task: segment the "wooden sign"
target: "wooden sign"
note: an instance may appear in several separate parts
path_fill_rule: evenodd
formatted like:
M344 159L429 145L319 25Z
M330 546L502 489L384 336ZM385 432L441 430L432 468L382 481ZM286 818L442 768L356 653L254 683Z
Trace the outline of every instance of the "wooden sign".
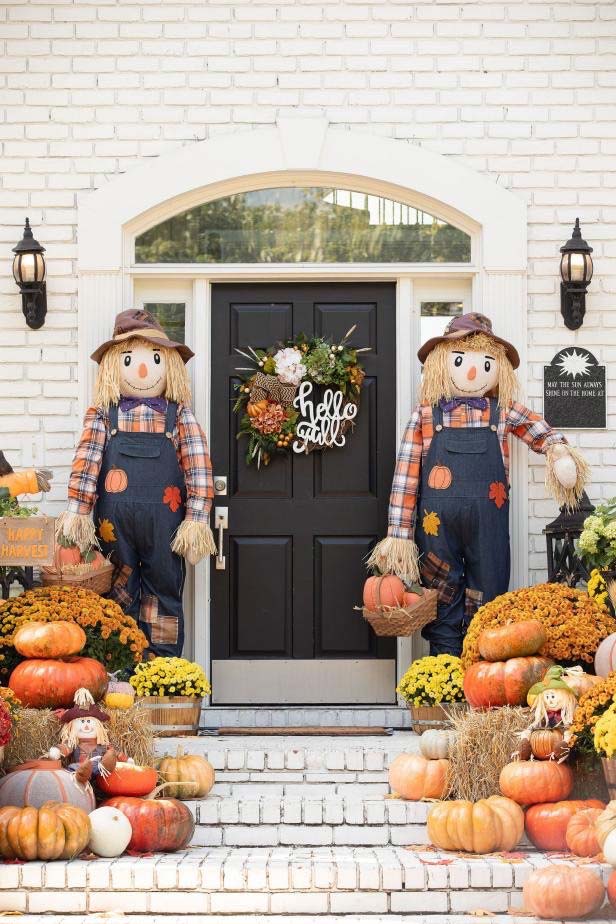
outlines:
M606 429L606 370L588 350L576 346L561 349L554 357L549 365L544 367L544 418L552 427L565 429Z
M0 517L0 567L7 566L21 566L50 565L54 563L55 541L55 519L51 517L39 516L27 517Z

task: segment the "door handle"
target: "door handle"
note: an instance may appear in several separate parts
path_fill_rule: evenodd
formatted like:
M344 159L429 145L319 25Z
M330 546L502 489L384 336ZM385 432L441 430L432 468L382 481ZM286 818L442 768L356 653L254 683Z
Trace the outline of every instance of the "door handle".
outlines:
M216 570L226 570L226 558L223 553L224 547L224 531L228 526L228 507L216 507L215 514L214 525L218 532L216 563Z

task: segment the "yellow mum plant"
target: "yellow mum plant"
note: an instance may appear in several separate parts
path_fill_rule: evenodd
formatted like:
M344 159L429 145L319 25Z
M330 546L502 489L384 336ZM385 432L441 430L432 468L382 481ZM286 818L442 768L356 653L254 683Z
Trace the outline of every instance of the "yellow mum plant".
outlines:
M612 672L580 697L574 715L573 722L570 728L572 746L585 753L592 753L594 749L594 731L599 719L612 705L616 699L616 672Z
M598 719L594 728L594 746L595 750L601 757L612 758L616 753L616 703L613 703Z
M591 572L587 585L587 590L590 597L594 599L597 604L606 608L609 595L608 594L606 581L600 571L595 567Z
M211 692L211 686L203 670L197 663L191 662L186 659L174 657L157 657L151 660L139 664L129 682L135 689L137 695L141 697L158 696L180 696L201 697L207 695Z
M605 606L600 605L585 592L563 584L547 583L506 593L479 608L469 626L463 646L462 663L465 669L480 658L478 647L479 636L484 629L532 619L541 622L546 631L547 639L539 654L553 659L558 663L583 661L592 664L598 644L610 634L616 632L616 620L609 613Z
M417 660L408 669L400 681L397 691L408 704L416 706L458 702L464 700L463 685L463 674L460 658L447 654L435 656L428 656Z

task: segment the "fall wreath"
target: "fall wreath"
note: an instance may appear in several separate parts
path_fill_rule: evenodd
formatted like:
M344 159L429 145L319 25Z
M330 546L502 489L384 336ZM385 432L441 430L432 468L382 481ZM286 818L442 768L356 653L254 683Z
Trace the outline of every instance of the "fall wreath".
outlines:
M326 449L344 446L346 432L353 427L359 404L360 394L365 373L358 361L358 355L370 348L355 349L347 343L355 329L354 325L338 343L322 337L308 337L303 333L265 349L237 350L252 366L237 368L242 380L235 386L237 393L234 410L240 417L237 438L247 438L246 464L268 465L274 453L308 453L316 449Z

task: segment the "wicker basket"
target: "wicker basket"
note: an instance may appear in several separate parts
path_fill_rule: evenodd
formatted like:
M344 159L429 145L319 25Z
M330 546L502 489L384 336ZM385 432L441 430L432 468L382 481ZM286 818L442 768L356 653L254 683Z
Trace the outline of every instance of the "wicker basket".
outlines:
M376 611L370 611L365 606L362 610L364 619L369 623L377 636L389 636L408 637L436 619L437 611L437 590L430 589L425 591L420 600L410 607L398 607L382 606Z
M195 735L199 727L202 697L176 696L151 696L138 699L138 703L148 711L153 728L154 735L158 737L170 737Z
M44 586L55 585L72 586L78 588L84 588L100 594L105 594L111 589L114 566L109 562L95 570L80 574L76 574L59 569L43 567L41 571L41 581Z
M465 701L460 703L447 703L444 707L439 704L431 706L415 706L407 703L407 707L411 715L411 725L412 729L415 733L420 735L425 731L429 729L444 729L453 727L450 714L467 711L469 707Z

